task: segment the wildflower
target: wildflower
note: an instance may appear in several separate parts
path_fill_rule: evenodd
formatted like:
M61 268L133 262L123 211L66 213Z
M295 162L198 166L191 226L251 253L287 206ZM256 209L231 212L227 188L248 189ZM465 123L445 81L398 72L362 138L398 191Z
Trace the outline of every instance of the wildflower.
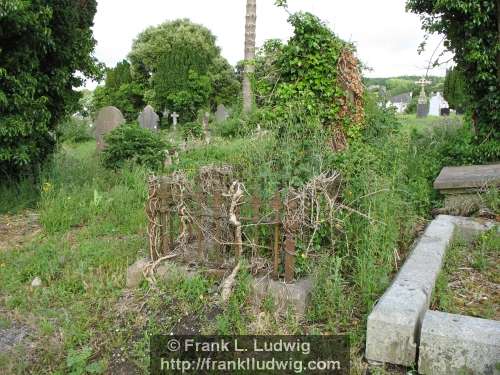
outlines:
M52 184L49 182L45 182L42 187L43 192L47 193L51 191L52 189Z

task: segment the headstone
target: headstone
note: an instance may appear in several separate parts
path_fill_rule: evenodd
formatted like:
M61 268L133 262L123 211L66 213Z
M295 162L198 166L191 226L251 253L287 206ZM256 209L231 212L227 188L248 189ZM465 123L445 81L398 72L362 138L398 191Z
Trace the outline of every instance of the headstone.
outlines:
M209 144L211 136L210 138L209 123L209 118L210 114L207 112L205 112L203 119L203 125L205 140L206 144Z
M157 115L152 106L148 105L144 109L140 114L138 117L138 121L141 127L144 128L149 129L153 131L158 131L159 116Z
M225 121L229 117L229 113L228 112L223 104L219 104L217 107L217 110L215 114L216 122L219 123Z
M449 116L450 114L450 108L441 108L440 113L441 116Z
M113 106L106 106L108 107L101 108L98 113L96 119L94 123L95 129L95 135L97 143L97 150L103 150L106 146L104 139L104 136L119 126L125 123L125 119L119 109Z
M171 115L173 127L174 131L175 130L177 125L177 121L179 116L176 112L173 112Z
M425 117L428 115L429 111L429 104L427 103L418 103L417 106L417 117Z
M149 105L148 104L139 115L137 119L141 128L149 129L154 131L158 131L158 124L160 121L160 116L158 116L153 108Z

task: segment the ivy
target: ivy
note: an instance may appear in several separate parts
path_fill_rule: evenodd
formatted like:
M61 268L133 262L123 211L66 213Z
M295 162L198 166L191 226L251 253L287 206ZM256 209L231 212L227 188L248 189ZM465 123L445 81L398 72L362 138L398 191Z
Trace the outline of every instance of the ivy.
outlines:
M255 86L258 104L272 107L272 114L275 118L284 117L291 107L301 107L306 115L317 116L324 126L341 135L341 140L334 134L334 147L343 148L346 142L345 137L354 138L359 136L359 131L363 126L362 92L361 77L358 62L354 57L354 47L338 38L325 24L312 14L300 12L290 16L289 21L294 29L294 34L287 44L274 40L268 41L258 53L256 60ZM354 81L358 87L351 86Z
M487 138L498 141L500 134L500 42L498 26L498 1L494 0L473 1L469 0L407 0L407 9L421 15L424 29L430 33L440 33L446 36L445 45L447 49L455 54L454 58L458 68L463 74L464 81L471 99L469 109L473 117L479 142L483 142Z

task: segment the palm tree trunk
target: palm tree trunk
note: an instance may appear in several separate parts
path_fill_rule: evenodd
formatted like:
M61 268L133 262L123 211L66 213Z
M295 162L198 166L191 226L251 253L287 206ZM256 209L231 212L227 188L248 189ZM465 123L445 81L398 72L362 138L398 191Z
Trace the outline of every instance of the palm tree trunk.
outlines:
M255 47L256 25L256 0L247 0L246 9L245 38L245 42L244 61L245 59L243 82L243 112L246 113L250 112L252 108L253 96L250 78L251 75L254 71L254 66L252 61L255 57Z

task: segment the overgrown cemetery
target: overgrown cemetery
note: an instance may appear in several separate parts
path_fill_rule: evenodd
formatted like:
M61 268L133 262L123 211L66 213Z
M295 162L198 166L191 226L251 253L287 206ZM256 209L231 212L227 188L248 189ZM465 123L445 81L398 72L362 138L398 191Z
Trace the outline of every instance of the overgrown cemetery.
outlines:
M169 20L138 33L126 58L114 67L103 67L92 55L95 45L91 30L97 1L44 2L8 0L0 6L0 342L0 374L149 374L152 335L340 335L349 338L349 366L334 374L500 374L500 232L499 5L496 1L407 0L407 11L421 15L425 32L442 34L456 64L444 77L366 78L355 45L338 37L327 23L309 12L291 12L286 0L274 2L287 16L293 34L287 42L272 38L256 48L256 0L246 0L244 59L234 68L222 55L213 32L187 19ZM83 76L101 82L94 90L75 91Z

